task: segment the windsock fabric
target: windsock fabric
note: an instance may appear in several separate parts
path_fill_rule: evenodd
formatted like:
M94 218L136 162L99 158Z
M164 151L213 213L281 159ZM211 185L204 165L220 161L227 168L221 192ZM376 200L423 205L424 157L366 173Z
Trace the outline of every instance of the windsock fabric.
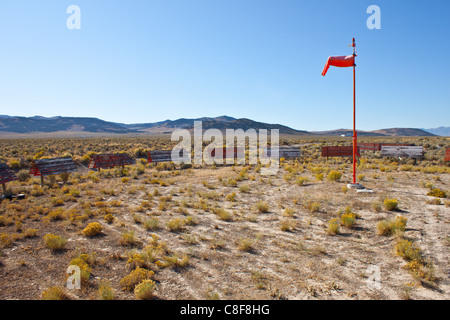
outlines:
M357 55L349 55L347 56L331 56L329 57L325 66L322 72L322 75L325 76L330 66L343 67L351 67L355 65L355 56Z

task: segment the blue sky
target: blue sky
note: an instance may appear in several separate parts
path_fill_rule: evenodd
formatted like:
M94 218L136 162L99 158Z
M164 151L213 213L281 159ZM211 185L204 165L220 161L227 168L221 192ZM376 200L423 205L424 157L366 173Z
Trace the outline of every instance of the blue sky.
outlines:
M170 119L225 115L287 125L296 129L313 130L352 128L352 68L330 68L325 78L320 74L328 56L352 54L347 46L355 36L357 44L357 128L363 130L396 127L413 127L430 128L450 125L450 2L446 0L415 1L355 0L275 0L188 0L104 1L94 0L48 1L1 0L0 5L0 114L28 116L85 116L126 123L151 122ZM67 6L77 4L81 11L81 30L69 30L66 26ZM381 30L371 30L366 27L368 5L379 5L381 12Z

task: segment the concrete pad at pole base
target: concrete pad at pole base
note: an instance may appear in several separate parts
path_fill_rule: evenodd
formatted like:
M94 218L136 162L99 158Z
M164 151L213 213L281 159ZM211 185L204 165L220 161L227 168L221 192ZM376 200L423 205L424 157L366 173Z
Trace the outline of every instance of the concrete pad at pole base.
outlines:
M373 190L364 188L365 189L357 189L356 192L359 193L374 193L374 192Z
M347 184L347 187L353 189L364 189L364 188L361 184L357 183L351 183Z

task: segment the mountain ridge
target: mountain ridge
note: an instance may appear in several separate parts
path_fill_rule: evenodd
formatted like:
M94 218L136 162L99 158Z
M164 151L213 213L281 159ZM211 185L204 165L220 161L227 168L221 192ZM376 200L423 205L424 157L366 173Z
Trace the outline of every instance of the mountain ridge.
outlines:
M274 124L259 122L245 118L236 118L224 115L216 117L186 118L181 118L174 120L169 119L156 122L126 124L107 121L93 117L65 117L61 116L45 117L37 115L31 117L0 115L0 134L30 134L66 132L81 132L101 134L167 134L172 132L176 129L185 129L192 130L195 121L202 121L202 129L205 130L213 128L224 131L226 129L242 129L245 131L252 128L257 130L262 129L270 130L273 129L278 129L280 134L303 135L311 135L352 136L352 130L346 129L341 129L322 131L310 131L294 129L290 127L279 124ZM358 136L433 136L436 135L423 129L413 128L389 128L370 131L358 130ZM446 127L440 127L441 131L446 129Z

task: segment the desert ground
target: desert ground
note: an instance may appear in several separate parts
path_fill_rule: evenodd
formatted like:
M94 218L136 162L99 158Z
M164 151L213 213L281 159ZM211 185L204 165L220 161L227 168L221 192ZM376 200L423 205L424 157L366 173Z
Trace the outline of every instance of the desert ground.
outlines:
M359 193L345 186L351 181L352 166L350 158L321 158L320 146L350 144L350 138L295 137L283 138L282 145L299 145L303 157L296 159L282 159L277 175L263 176L259 165L176 166L170 163L148 164L144 156L149 149L168 149L174 144L166 138L123 138L63 139L0 139L1 161L9 164L19 176L19 180L7 184L9 192L26 194L24 199L3 200L0 205L0 299L153 299L157 300L210 299L266 300L271 299L303 300L308 299L450 299L449 277L450 167L444 160L445 148L450 147L450 139L441 137L393 138L364 138L369 142L407 142L424 146L425 158L415 163L410 159L385 159L376 152L364 152L357 166L358 181L374 193ZM39 178L27 175L32 159L71 155L78 166L78 172L71 174L66 183L61 176L47 177L43 188ZM126 152L137 158L136 165L98 171L88 170L89 157L94 153ZM75 264L82 270L81 289L67 288L68 267Z

